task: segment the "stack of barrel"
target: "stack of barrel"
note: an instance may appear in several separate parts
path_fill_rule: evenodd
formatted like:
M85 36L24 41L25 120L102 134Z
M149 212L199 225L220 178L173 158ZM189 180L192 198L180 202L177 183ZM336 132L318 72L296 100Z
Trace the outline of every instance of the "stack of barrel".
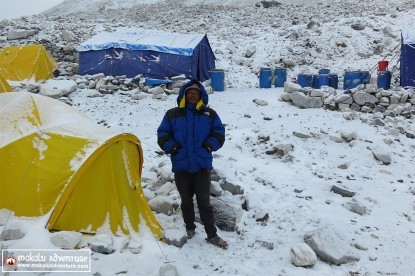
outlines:
M384 60L378 62L378 73L377 84L378 88L382 88L385 90L386 90L390 89L391 79L391 73L388 69L388 66L389 62Z
M260 67L259 78L259 87L262 88L271 88L273 82L275 87L284 87L284 82L285 84L287 76L287 72L286 68L279 67L275 67L273 71L272 68L266 67L262 67L261 69Z
M309 87L319 89L323 86L327 86L332 87L335 89L338 89L338 75L334 73L330 73L330 69L320 69L318 74L298 74L296 82L302 87Z

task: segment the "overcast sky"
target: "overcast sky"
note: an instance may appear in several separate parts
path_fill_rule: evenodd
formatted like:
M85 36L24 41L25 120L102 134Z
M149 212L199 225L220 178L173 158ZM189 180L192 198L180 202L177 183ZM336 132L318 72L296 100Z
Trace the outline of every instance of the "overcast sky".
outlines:
M65 0L35 0L37 1L31 0L1 0L0 20L17 18L21 16L25 16L30 15L37 14L46 10L64 1Z

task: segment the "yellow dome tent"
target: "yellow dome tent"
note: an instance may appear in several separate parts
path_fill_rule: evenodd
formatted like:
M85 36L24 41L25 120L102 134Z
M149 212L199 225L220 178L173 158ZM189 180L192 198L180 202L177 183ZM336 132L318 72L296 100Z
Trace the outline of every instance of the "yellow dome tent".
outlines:
M0 93L3 92L12 92L13 90L8 83L2 76L0 72Z
M0 209L12 210L15 216L40 216L51 213L47 226L48 230L69 230L90 233L95 233L98 228L109 229L115 234L137 232L144 221L158 239L162 239L162 229L149 207L141 187L141 177L143 158L140 141L133 134L121 134L100 126L86 118L83 114L61 102L50 98L26 92L17 92L13 93L0 93L0 189Z
M34 79L36 82L49 79L53 77L53 73L58 67L57 63L42 45L28 45L24 46L12 46L4 47L0 53L0 72L6 80L19 81L29 79Z

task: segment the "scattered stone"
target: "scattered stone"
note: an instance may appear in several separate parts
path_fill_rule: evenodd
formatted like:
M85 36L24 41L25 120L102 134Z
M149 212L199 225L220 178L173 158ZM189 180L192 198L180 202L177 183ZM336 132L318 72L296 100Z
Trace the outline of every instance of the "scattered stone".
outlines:
M18 228L10 227L10 228L3 231L1 235L0 240L6 241L11 240L16 240L21 239L26 235Z
M388 153L382 152L378 150L372 150L373 156L374 154L375 159L381 161L384 165L388 165L391 164L392 159Z
M174 200L169 197L165 196L158 196L148 201L148 203L151 209L152 210L158 213L162 213L171 216L176 208L177 210L178 204Z
M80 242L82 238L82 234L78 232L72 231L58 231L60 232L51 233L50 238L52 243L56 246L63 249L75 249L76 247Z
M91 250L97 253L107 254L111 254L115 252L115 250L113 247L113 240L111 236L101 235L96 235L92 240L88 242L88 246L92 249Z
M338 194L339 194L343 197L352 197L357 193L349 191L338 187L334 185L333 185L331 189L331 192Z
M366 214L367 212L367 208L363 206L356 202L349 202L344 205L345 208L354 213L361 215L361 216Z
M315 230L304 235L304 239L306 243L310 246L320 259L326 262L331 263L338 265L345 264L353 261L357 261L361 258L350 250L350 246L342 239L330 228L326 226Z
M159 276L179 276L179 274L176 267L172 264L165 264L161 266L159 270Z
M368 249L368 248L358 243L355 243L354 246L358 249L363 251L367 251Z
M295 136L302 139L307 139L312 138L312 136L305 134L297 132L294 131L293 134Z
M291 259L294 265L300 267L312 267L317 261L317 257L315 252L305 243L300 243L291 247L290 253L291 255Z
M259 99L255 99L252 101L258 105L263 106L267 106L268 104L268 102L264 100Z
M164 235L166 240L168 244L173 245L180 248L187 242L187 237L186 232L182 229L164 229L165 235Z
M127 239L122 247L120 252L122 253L128 251L134 254L139 254L141 251L143 247L141 243L137 240L131 237Z
M242 207L229 204L217 198L211 197L211 203L214 209L215 225L220 229L224 231L235 231L236 225L240 220L242 216L243 212Z

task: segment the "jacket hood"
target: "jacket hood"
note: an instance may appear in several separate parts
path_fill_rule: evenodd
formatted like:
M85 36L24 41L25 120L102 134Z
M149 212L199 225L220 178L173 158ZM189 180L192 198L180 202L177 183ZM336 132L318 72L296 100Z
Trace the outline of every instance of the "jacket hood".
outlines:
M181 87L177 100L179 107L184 107L185 99L184 100L185 92L186 88L192 85L193 84L197 84L200 89L201 97L202 104L206 106L208 103L208 95L206 91L204 86L197 80L193 79L194 80L191 80L187 83ZM198 105L200 105L199 102Z

